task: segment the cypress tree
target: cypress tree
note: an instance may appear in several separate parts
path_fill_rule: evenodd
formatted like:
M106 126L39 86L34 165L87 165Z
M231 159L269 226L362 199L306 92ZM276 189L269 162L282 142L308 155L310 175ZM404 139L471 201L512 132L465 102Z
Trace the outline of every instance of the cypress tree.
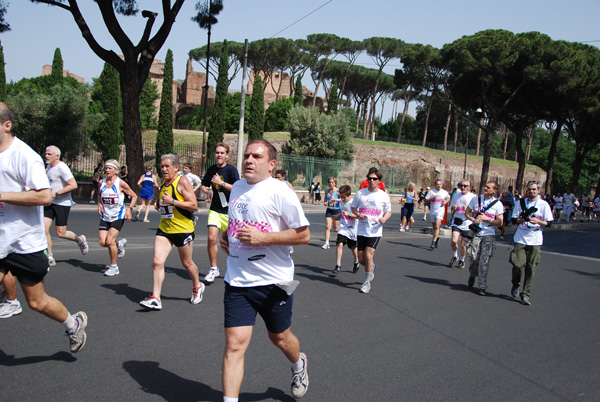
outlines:
M92 139L102 154L103 160L112 159L118 159L120 152L120 145L122 141L122 137L120 132L121 122L120 99L120 84L118 72L110 64L105 63L100 77L96 80L92 94L92 99L93 103L91 108L93 112L100 112L105 114L105 118L99 125L92 135Z
M248 140L254 139L263 138L264 130L264 99L262 79L258 74L255 79L254 86L250 103L249 111L248 134Z
M336 114L338 111L339 100L338 93L338 89L336 84L333 84L332 88L331 89L328 101L328 107L327 114L330 115Z
M171 49L168 49L165 61L163 78L163 82L160 106L159 114L158 129L156 140L156 166L160 167L160 157L164 154L173 153L173 99L173 55Z
M6 83L5 66L3 48L1 44L0 45L0 101L4 102L6 99Z
M63 61L61 53L60 48L56 48L54 55L52 66L52 71L50 75L51 79L51 86L62 83L63 79Z
M221 49L218 77L216 87L215 101L210 122L210 134L207 141L207 150L213 150L216 144L223 141L225 132L226 120L228 81L228 56L227 41L224 39Z
M294 106L303 106L303 99L302 84L301 79L299 76L296 81L296 83L293 101Z

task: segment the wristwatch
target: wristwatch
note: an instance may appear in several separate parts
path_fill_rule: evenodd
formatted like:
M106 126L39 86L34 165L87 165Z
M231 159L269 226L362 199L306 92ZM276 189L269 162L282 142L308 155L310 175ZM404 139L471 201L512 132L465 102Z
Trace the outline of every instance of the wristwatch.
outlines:
M56 192L55 193L55 197L58 197L59 195L58 191Z
M175 200L174 198L171 204L169 205L174 206L175 206Z

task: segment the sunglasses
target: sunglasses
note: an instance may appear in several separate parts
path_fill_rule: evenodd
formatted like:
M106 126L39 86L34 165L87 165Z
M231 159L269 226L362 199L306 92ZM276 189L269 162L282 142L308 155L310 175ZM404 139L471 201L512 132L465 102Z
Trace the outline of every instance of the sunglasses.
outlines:
M537 181L529 181L527 184L527 185L534 184L538 185L540 183Z
M470 187L470 185L462 185L459 187Z
M380 179L376 177L375 177L367 177L367 180L370 181L376 181Z

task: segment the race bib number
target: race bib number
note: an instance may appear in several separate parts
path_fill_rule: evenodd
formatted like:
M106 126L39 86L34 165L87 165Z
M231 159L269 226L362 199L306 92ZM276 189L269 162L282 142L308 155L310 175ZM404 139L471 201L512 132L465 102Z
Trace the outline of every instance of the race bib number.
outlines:
M174 215L173 206L163 204L163 203L162 199L159 203L159 210L162 219L169 219L174 218Z
M102 204L107 205L117 205L118 203L118 198L117 194L110 194L106 195L102 195L101 197L101 200Z

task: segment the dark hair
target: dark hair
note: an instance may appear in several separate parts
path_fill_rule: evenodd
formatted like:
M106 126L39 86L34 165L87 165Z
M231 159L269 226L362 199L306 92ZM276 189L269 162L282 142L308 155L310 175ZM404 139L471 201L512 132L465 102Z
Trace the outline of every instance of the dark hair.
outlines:
M246 147L246 149L251 145L255 143L261 143L267 147L268 152L269 160L276 160L277 158L277 151L275 147L268 141L264 139L254 139L250 141L249 141Z
M0 102L0 123L4 123L8 121L14 122L15 118L14 114L10 108L4 103Z
M382 179L382 175L380 171L377 168L373 167L371 168L370 168L368 173L366 177L368 178L371 174L375 174L380 181Z
M351 187L348 185L342 185L338 190L338 194L341 195L350 195L351 193Z
M274 173L277 175L278 174L282 176L284 179L286 176L286 172L283 170L278 170Z

